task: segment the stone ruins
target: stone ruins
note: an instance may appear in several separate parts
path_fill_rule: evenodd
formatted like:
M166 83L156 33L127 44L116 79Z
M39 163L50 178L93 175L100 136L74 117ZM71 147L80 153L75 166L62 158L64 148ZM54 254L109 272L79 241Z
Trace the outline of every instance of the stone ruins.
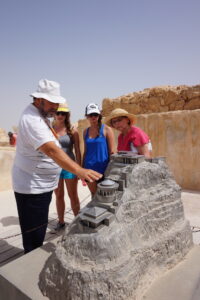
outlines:
M135 92L112 99L107 98L102 101L102 116L107 117L114 108L122 108L133 114L137 115L137 119L136 126L140 127L150 136L153 147L153 157L166 156L167 163L177 182L183 189L200 190L199 179L200 162L199 158L200 140L200 85L190 86L182 85L180 86L165 86L149 88L139 92ZM78 128L81 140L81 147L83 148L82 134L84 129L88 126L87 120L80 120ZM118 133L115 131L116 139Z
M145 160L144 156L135 156L130 152L120 152L113 156L107 168L104 181L98 184L98 189L91 202L84 207L74 221L66 230L62 238L58 243L55 251L46 263L40 275L39 285L42 293L51 299L57 299L62 300L66 299L77 300L100 299L105 300L140 299L153 280L165 271L181 261L193 245L192 235L188 221L184 217L184 213L181 198L181 191L171 174L163 157L154 158Z
M0 146L9 146L9 140L7 132L5 130L0 128Z
M144 89L143 91L127 94L114 99L104 98L102 105L102 110L103 116L109 115L112 110L119 107L123 108L136 115L143 114L158 113L174 111L183 110L191 110L200 109L200 85L191 86L182 85L178 86L164 86L148 88Z

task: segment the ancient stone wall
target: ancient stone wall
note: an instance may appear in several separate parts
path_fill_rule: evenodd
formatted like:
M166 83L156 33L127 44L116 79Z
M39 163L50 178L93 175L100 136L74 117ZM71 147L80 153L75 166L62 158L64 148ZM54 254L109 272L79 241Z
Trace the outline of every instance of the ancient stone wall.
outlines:
M0 185L0 191L2 191L7 190L12 188L11 175L11 171L15 154L15 148L13 147L0 147L0 172L1 176Z
M200 125L200 110L182 111L178 111L166 113L143 115L138 116L137 121L137 125L146 131L151 138L153 146L153 156L166 156L168 164L173 173L178 184L183 188L187 189L200 190L199 180L200 172L200 162L199 158L200 142L200 132L198 129Z
M7 133L6 130L0 128L0 172L1 176L0 185L0 191L2 191L7 190L12 188L11 175L11 171L14 158L15 154L15 147L10 147L9 142L9 138Z
M102 101L102 116L107 117L114 108L122 108L133 114L137 115L137 122L136 126L140 127L148 133L152 141L153 147L153 156L166 156L168 164L174 175L177 182L182 188L200 190L199 182L200 168L200 162L198 159L198 152L200 148L200 135L199 131L200 119L200 85L190 86L183 85L181 86L165 86L149 88L139 92L135 92L112 99L107 98ZM83 147L82 133L84 129L89 123L85 120L81 120L78 125L78 130L80 134L81 151ZM117 132L115 132L116 142L117 145Z
M7 134L5 130L0 128L0 146L8 146L9 144L9 139Z
M112 110L116 108L122 108L127 110L131 113L138 115L138 114L142 114L158 112L164 112L182 110L189 110L200 109L200 85L190 86L183 85L181 86L165 86L149 88L139 92L135 92L112 99L107 98L103 100L102 105L102 112L103 116L109 115Z

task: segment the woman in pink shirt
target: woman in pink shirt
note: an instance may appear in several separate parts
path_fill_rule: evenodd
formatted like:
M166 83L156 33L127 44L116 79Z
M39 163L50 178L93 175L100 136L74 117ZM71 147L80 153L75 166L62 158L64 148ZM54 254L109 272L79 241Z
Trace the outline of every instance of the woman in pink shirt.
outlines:
M110 115L106 118L105 123L108 125L121 132L118 137L118 145L117 150L120 151L131 151L135 153L136 154L144 155L145 157L150 158L152 149L150 140L147 134L141 129L135 126L134 126L136 119L135 115L131 114L129 114L126 110L118 108L114 110L113 110Z

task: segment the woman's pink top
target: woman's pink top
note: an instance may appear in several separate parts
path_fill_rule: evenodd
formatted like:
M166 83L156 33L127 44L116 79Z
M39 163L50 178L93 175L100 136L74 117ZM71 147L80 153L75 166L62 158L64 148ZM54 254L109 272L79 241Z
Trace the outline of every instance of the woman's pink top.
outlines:
M149 143L150 141L150 140L147 134L141 129L135 126L131 126L131 128L125 136L121 133L118 137L118 145L117 150L120 151L132 151L132 147L135 147L142 146Z

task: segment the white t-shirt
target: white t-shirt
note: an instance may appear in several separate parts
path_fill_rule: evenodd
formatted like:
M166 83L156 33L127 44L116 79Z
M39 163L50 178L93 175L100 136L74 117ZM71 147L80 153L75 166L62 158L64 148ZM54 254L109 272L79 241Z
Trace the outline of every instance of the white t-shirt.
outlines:
M59 143L54 136L52 132L40 114L38 110L34 105L30 104L23 112L19 123L18 132L16 152L12 173L13 187L14 191L19 193L28 194L38 194L48 192L53 190L57 187L59 176L61 169L52 159L37 149L44 144L51 141L55 142L59 147Z

